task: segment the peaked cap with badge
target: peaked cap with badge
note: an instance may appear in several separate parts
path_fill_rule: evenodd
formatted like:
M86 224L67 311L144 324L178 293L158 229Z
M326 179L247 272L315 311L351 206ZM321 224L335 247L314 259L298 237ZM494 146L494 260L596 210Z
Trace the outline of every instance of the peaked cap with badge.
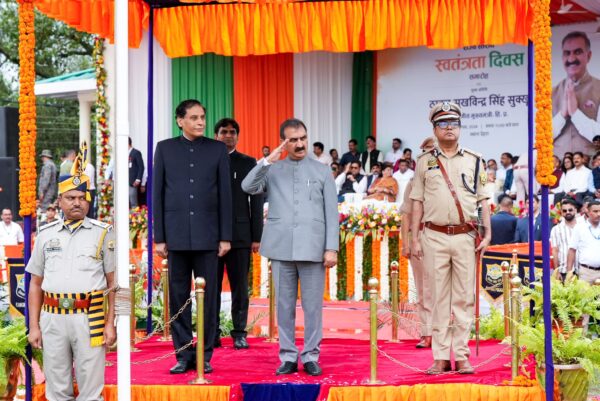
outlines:
M461 118L462 112L459 106L455 102L444 101L436 104L431 108L429 116L429 120L434 124L439 121L446 120L458 120Z

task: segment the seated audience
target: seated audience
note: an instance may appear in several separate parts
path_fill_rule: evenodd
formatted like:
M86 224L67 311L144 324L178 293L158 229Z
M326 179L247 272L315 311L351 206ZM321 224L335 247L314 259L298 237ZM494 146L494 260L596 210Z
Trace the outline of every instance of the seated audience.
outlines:
M361 167L361 163L358 161L354 161L347 164L344 171L337 176L335 180L338 196L338 202L344 202L344 195L350 193L364 194L366 192L367 180L365 176L360 173Z
M396 181L392 176L393 171L393 167L391 163L385 163L382 172L382 177L377 178L367 191L368 195L365 199L373 199L381 201L395 202L398 191L398 185Z

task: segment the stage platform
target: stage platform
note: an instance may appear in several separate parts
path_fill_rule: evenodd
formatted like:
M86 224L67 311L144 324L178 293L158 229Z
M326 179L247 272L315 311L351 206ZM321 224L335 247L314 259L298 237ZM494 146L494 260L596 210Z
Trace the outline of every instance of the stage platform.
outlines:
M131 354L132 365L131 370L133 400L170 401L226 401L231 400L260 401L316 401L418 400L531 401L542 401L544 394L538 387L517 387L501 385L510 378L508 347L495 341L481 341L479 356L472 355L471 360L477 368L475 375L449 374L430 376L422 372L432 363L431 350L415 350L416 340L406 340L399 343L379 342L378 377L383 382L376 386L367 386L369 375L369 344L367 340L327 338L322 342L320 363L323 369L323 376L312 377L303 372L285 376L275 376L275 370L279 363L277 354L278 344L266 342L264 338L249 337L250 350L233 350L231 339L224 339L222 348L216 349L212 361L214 372L206 376L213 383L201 386L188 385L195 376L195 371L180 375L170 375L168 370L175 362L173 355L159 359L173 351L171 343L159 342L157 336L145 342L136 344L140 351ZM117 380L116 353L109 353L106 358L111 364L106 369L106 381L105 400L117 400L116 384ZM43 384L35 386L34 400L43 400ZM301 350L302 342L298 341Z

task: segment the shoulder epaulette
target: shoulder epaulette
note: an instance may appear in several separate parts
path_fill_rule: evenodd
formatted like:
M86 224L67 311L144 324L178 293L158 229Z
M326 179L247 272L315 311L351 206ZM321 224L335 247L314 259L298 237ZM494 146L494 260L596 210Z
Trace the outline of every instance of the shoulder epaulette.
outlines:
M56 220L56 221L49 223L39 228L39 232L41 232L45 230L58 224L62 220Z
M110 230L112 227L112 226L106 223L93 219L89 219L89 222L94 225L100 227L104 229L108 229L110 232Z
M434 155L434 150L429 150L431 151L424 152L422 153L417 156L417 161L420 157L421 158L425 156L429 156Z
M463 148L463 150L464 152L472 155L476 157L477 158L482 158L482 154L476 152L472 150L467 148Z

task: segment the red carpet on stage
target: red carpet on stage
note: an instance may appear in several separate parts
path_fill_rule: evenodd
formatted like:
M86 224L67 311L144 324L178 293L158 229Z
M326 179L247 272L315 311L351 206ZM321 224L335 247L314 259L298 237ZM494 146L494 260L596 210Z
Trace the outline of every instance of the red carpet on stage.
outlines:
M216 349L211 362L215 372L206 376L216 385L236 385L242 383L304 383L325 384L331 386L364 385L369 379L369 342L364 340L334 339L325 339L321 346L320 364L323 370L323 375L319 377L311 377L304 373L301 368L299 373L285 376L275 376L275 369L279 366L278 351L278 343L266 343L263 338L249 338L250 349L246 350L233 350L231 339L224 339L222 348ZM494 341L481 341L479 357L474 355L474 343L470 345L473 352L471 359L472 364L476 365L500 354L497 358L478 368L474 375L465 375L451 374L432 376L403 367L380 355L378 359L378 378L386 384L397 385L409 385L421 383L457 383L501 384L503 380L510 380L510 368L505 366L510 360L510 354L501 352L508 350L507 346ZM186 384L195 376L195 371L180 375L169 375L169 368L176 363L174 356L147 364L135 364L140 361L150 360L173 351L172 344L157 341L158 336L148 341L136 345L142 352L131 353L132 369L131 374L132 384L147 385L167 384L171 385ZM415 348L416 340L407 340L397 344L380 341L379 348L394 358L412 367L423 370L427 369L432 363L432 350L419 350ZM106 358L114 364L106 368L106 384L113 384L117 383L116 353L109 353ZM302 343L299 339L298 344L302 350Z

